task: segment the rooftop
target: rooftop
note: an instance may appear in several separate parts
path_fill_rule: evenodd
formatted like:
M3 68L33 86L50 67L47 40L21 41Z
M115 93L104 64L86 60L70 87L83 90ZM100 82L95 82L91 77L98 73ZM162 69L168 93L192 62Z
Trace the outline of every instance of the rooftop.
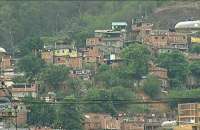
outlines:
M0 53L6 53L6 50L4 48L0 47Z
M120 25L121 26L127 26L127 23L125 22L112 22L112 26Z
M184 29L189 28L198 29L199 28L200 30L200 20L196 20L198 21L186 21L180 22L175 25L175 29L181 29L186 28Z

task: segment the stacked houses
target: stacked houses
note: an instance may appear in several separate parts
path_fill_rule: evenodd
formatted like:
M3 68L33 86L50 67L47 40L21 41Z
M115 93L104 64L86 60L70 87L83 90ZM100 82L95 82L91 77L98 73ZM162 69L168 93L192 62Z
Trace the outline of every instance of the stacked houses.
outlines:
M121 50L130 43L137 42L145 45L151 50L152 54L157 54L161 53L170 52L173 50L179 50L190 60L195 60L200 59L200 54L196 54L188 53L189 48L195 45L200 43L199 35L196 35L196 31L200 30L199 21L195 21L181 22L176 25L175 29L163 30L154 29L154 24L145 22L143 19L134 19L129 30L127 22L112 22L112 26L111 29L99 30L95 30L93 36L86 39L85 48L77 48L73 45L62 42L57 42L52 45L45 46L42 53L42 58L45 62L60 65L65 65L68 67L72 68L71 75L73 77L81 77L82 79L89 80L95 72L97 68L100 64L108 64L112 66L116 66L120 64L123 60L120 56ZM167 88L168 84L167 70L156 66L151 64L150 66L150 73L158 77L162 82L162 87Z
M94 37L87 38L86 40L86 44L85 48L79 48L77 49L74 45L63 43L65 42L57 43L53 44L55 45L45 45L41 55L42 59L47 63L49 63L59 65L65 65L68 67L72 68L71 75L73 77L79 77L86 80L91 78L92 70L88 69L87 70L87 66L91 66L95 71L98 66L99 65L104 63L108 64L117 63L122 60L120 58L120 53L124 46L125 41L127 32L126 30L127 28L127 23L125 22L113 22L112 25L112 29L106 30L95 30L94 33Z
M104 64L108 64L113 67L120 64L123 60L120 56L122 49L130 43L137 42L145 45L155 54L170 52L173 50L180 50L187 57L189 61L198 60L200 59L200 54L196 53L189 53L188 51L192 46L200 44L200 35L196 32L200 31L200 21L193 21L181 22L176 25L175 29L165 30L154 29L153 23L147 23L140 19L134 19L129 30L127 22L113 22L111 28L112 29L98 30L94 30L94 35L86 39L86 43L84 48L76 48L74 44L63 41L57 41L52 44L46 43L41 53L41 57L47 64L62 65L71 68L70 77L78 77L85 80L91 80L92 77L99 65ZM152 114L147 121L146 117L142 116L130 118L122 117L113 117L110 115L102 113L86 113L84 122L85 130L113 129L118 130L134 130L153 129L159 127L160 122L154 121L154 117ZM13 83L12 80L15 75L13 61L11 56L7 54L5 49L0 48L0 56L1 80L5 82L12 94L16 100L28 96L35 98L38 96L38 85L34 83ZM167 70L159 67L153 63L149 63L149 73L157 77L162 82L161 87L164 88L169 88ZM186 107L190 109L198 109L198 105L191 104L189 105L179 105L179 121L193 121L200 117L193 117L193 115L189 115L187 119L182 113L187 113ZM23 104L19 104L17 108L19 113L18 117L19 124L22 124L26 122L27 116L26 118L27 111ZM55 93L48 93L48 97L44 97L46 101L55 101ZM0 91L1 97L5 96L5 93Z

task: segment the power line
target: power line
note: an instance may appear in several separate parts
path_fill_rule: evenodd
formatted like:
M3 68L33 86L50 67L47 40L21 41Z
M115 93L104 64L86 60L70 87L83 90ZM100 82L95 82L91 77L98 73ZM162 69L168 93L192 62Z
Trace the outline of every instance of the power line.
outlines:
M174 102L183 103L196 102L200 102L200 97L190 97L188 98L165 98L154 101L152 100L145 100L135 99L119 100L100 99L94 100L87 100L65 99L59 101L51 102L47 102L43 100L34 100L30 101L22 99L23 100L13 100L13 102L19 102L27 104L49 104L53 105L66 104L99 104L109 102L115 103L132 104L152 104L167 103Z

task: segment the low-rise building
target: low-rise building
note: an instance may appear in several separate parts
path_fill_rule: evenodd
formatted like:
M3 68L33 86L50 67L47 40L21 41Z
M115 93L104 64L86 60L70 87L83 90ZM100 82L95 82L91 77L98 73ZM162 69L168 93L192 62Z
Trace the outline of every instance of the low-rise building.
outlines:
M8 69L12 67L11 58L11 56L9 55L4 55L3 57L2 55L1 62L1 67L3 70Z
M47 51L43 51L41 54L41 58L47 63L53 63L54 59L53 61L53 51L49 50Z
M71 70L70 75L71 77L78 78L76 77L83 79L83 80L87 80L91 79L92 74L91 70L85 69L77 69L72 71Z
M147 23L145 22L141 19L136 19L132 20L132 29L134 36L137 41L143 42L144 38L149 35L153 28L153 24L151 23Z
M101 44L102 40L100 37L93 37L91 38L87 38L86 41L86 46L96 46L100 44Z
M168 43L170 47L171 48L178 49L182 51L184 51L188 50L189 46L188 43L189 43L188 39L189 41L187 34L174 32L168 32Z
M12 86L11 93L12 91L12 96L15 98L20 98L28 96L32 96L30 97L36 98L37 96L38 89L37 88L36 84L32 83L34 84L22 83L16 83Z
M18 126L25 125L27 122L27 109L25 105L23 104L18 104L17 107L17 124Z
M121 121L121 130L144 130L144 116L140 115L135 115L132 117L124 117Z
M170 32L166 30L152 30L150 34L144 38L144 43L151 47L156 49L156 51L160 52L164 52L177 49L183 51L183 52L188 50L189 46L188 36L185 34L184 33Z
M103 55L102 54L99 48L97 47L91 46L89 47L88 47L84 50L82 58L83 58L83 62L86 63L98 63L102 62Z
M152 31L149 35L144 38L144 43L151 46L155 48L166 48L168 44L168 40L167 31L165 30L156 30Z
M59 57L60 56L73 57L77 57L78 55L78 54L77 50L70 48L65 48L61 49L55 49L54 51L54 55Z
M85 115L84 126L85 130L98 130L102 129L107 130L120 130L120 121L115 118L114 118L107 114L93 113L88 113L86 114Z
M160 113L156 112L154 113L150 113L145 115L144 120L145 118L144 129L145 130L156 130L161 129L161 124L166 121L172 121L176 120L174 118L174 113Z
M95 30L95 37L100 37L101 39L101 41L99 45L97 46L104 56L111 54L114 54L119 55L119 54L121 51L124 45L124 44L126 37L126 32L122 31L105 30Z
M127 30L127 23L125 22L112 22L112 30L116 31Z
M66 65L67 59L67 57L65 56L54 56L54 64L59 65Z
M196 124L200 123L200 113L199 111L200 107L200 103L186 103L182 104L178 104L178 119L180 124L185 124L198 123Z
M66 60L66 66L67 66L74 69L81 69L82 67L82 57L78 56L79 57L67 57Z

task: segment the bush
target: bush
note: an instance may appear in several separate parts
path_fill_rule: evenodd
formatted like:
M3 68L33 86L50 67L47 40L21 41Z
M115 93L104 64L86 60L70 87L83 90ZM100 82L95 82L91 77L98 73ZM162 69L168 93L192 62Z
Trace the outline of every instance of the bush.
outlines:
M145 93L151 97L153 99L155 99L159 97L160 95L161 87L160 89L161 83L156 77L152 76L148 76L144 83L144 88L143 88Z

